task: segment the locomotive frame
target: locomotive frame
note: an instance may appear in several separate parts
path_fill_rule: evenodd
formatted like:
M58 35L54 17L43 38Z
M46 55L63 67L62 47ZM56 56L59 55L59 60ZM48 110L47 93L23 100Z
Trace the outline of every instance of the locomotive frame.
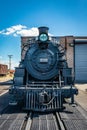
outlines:
M14 84L9 90L10 95L11 93L11 100L8 104L13 105L22 104L23 106L26 110L39 111L53 111L60 110L63 108L64 100L67 98L71 98L71 103L74 103L74 97L75 93L76 95L78 94L78 90L74 87L74 77L72 72L72 68L69 68L67 63L66 54L66 50L60 43L60 39L57 40L59 41L52 41L52 36L51 38L48 34L48 27L39 27L39 36L37 37L31 37L32 40L28 41L23 47L22 45L22 49L21 53L22 57L19 67L17 67L15 72L14 79Z

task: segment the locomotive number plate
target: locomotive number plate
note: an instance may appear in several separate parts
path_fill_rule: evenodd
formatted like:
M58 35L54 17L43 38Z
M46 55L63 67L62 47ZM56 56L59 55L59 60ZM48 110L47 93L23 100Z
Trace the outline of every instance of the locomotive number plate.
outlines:
M48 61L48 59L46 58L40 58L40 63L47 63Z

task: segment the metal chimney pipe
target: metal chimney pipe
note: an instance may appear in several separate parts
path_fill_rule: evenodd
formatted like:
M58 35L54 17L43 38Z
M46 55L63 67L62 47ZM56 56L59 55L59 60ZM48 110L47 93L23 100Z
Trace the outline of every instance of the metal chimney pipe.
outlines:
M47 27L40 27L38 28L39 32L39 35L43 33L49 34L48 33L49 28Z

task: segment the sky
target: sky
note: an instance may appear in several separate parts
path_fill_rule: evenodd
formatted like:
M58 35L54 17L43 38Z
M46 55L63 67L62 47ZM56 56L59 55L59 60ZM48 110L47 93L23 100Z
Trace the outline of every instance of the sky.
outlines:
M12 58L12 69L18 65L21 59L21 36L37 36L38 34L38 30L37 28L41 26L45 26L49 27L49 33L55 36L65 36L69 35L78 36L87 36L87 0L0 0L0 63L8 64L9 60L8 55L13 55Z

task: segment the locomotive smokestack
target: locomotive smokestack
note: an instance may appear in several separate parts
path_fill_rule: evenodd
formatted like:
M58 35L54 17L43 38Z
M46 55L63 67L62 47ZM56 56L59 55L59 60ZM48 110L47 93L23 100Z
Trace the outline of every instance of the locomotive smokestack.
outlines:
M48 34L48 32L49 28L47 27L40 27L38 28L39 32L39 35L43 33Z

